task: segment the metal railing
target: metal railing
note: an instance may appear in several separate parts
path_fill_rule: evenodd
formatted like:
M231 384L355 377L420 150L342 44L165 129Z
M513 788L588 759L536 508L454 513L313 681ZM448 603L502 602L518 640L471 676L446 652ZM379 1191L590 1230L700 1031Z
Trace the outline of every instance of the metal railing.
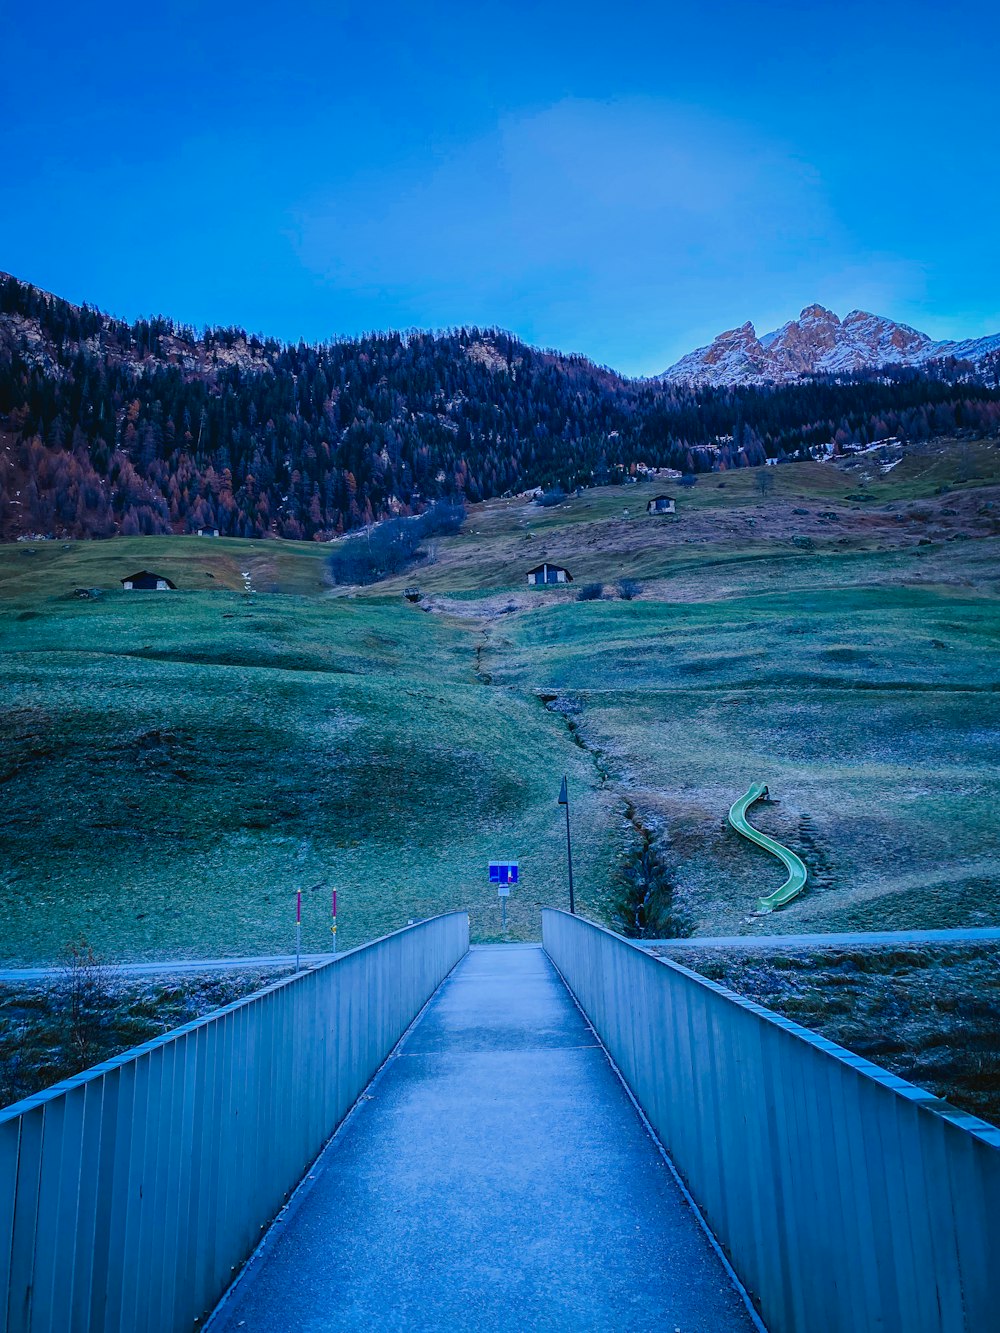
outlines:
M187 1333L210 1312L305 1172L430 996L468 949L468 917L455 912L406 928L177 1029L0 1112L0 1329L5 1333Z
M602 1040L772 1333L992 1333L1000 1329L1000 1131L815 1034L669 961L657 959L618 935L561 911L543 909L543 945Z

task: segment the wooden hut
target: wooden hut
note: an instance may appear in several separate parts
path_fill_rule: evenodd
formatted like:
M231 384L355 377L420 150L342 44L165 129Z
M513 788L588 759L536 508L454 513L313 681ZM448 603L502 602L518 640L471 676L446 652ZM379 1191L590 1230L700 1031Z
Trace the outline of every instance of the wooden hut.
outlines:
M172 581L165 577L149 571L143 570L121 580L123 590L175 590L175 585Z
M571 582L573 577L566 568L546 562L528 571L527 576L527 581L530 586L539 586L547 584L559 584Z

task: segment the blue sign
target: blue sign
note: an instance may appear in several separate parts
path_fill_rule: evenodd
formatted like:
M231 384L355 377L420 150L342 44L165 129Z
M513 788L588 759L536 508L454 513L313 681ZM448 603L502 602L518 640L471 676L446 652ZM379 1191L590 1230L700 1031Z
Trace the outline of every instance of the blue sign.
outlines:
M491 883L507 885L508 884L517 884L519 880L519 867L517 862L489 862L489 877Z

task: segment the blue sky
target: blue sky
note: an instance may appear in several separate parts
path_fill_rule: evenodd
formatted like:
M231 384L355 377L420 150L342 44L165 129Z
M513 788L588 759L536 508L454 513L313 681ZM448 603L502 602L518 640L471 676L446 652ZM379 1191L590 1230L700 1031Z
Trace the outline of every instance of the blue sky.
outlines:
M763 333L817 300L839 311L870 308L945 338L1000 331L1000 137L996 132L999 7L973 0L952 16L942 4L704 0L699 4L395 4L317 3L279 4L15 5L7 0L0 107L0 267L67 297L128 317L161 312L193 325L234 323L285 338L319 339L377 328L498 324L539 345L581 352L631 374L654 373L720 331L751 319Z

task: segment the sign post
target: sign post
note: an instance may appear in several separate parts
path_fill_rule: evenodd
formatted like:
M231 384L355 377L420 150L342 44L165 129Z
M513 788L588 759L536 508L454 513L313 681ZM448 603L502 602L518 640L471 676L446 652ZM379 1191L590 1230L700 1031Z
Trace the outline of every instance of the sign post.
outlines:
M502 923L502 930L505 934L507 928L506 917L506 903L510 893L510 885L519 883L519 866L517 862L489 862L489 869L490 882L496 884L501 907Z
M337 892L334 888L332 891L332 921L330 929L333 937L333 952L337 953Z
M300 971L301 941L301 914L302 892L299 888L296 892L296 972Z

